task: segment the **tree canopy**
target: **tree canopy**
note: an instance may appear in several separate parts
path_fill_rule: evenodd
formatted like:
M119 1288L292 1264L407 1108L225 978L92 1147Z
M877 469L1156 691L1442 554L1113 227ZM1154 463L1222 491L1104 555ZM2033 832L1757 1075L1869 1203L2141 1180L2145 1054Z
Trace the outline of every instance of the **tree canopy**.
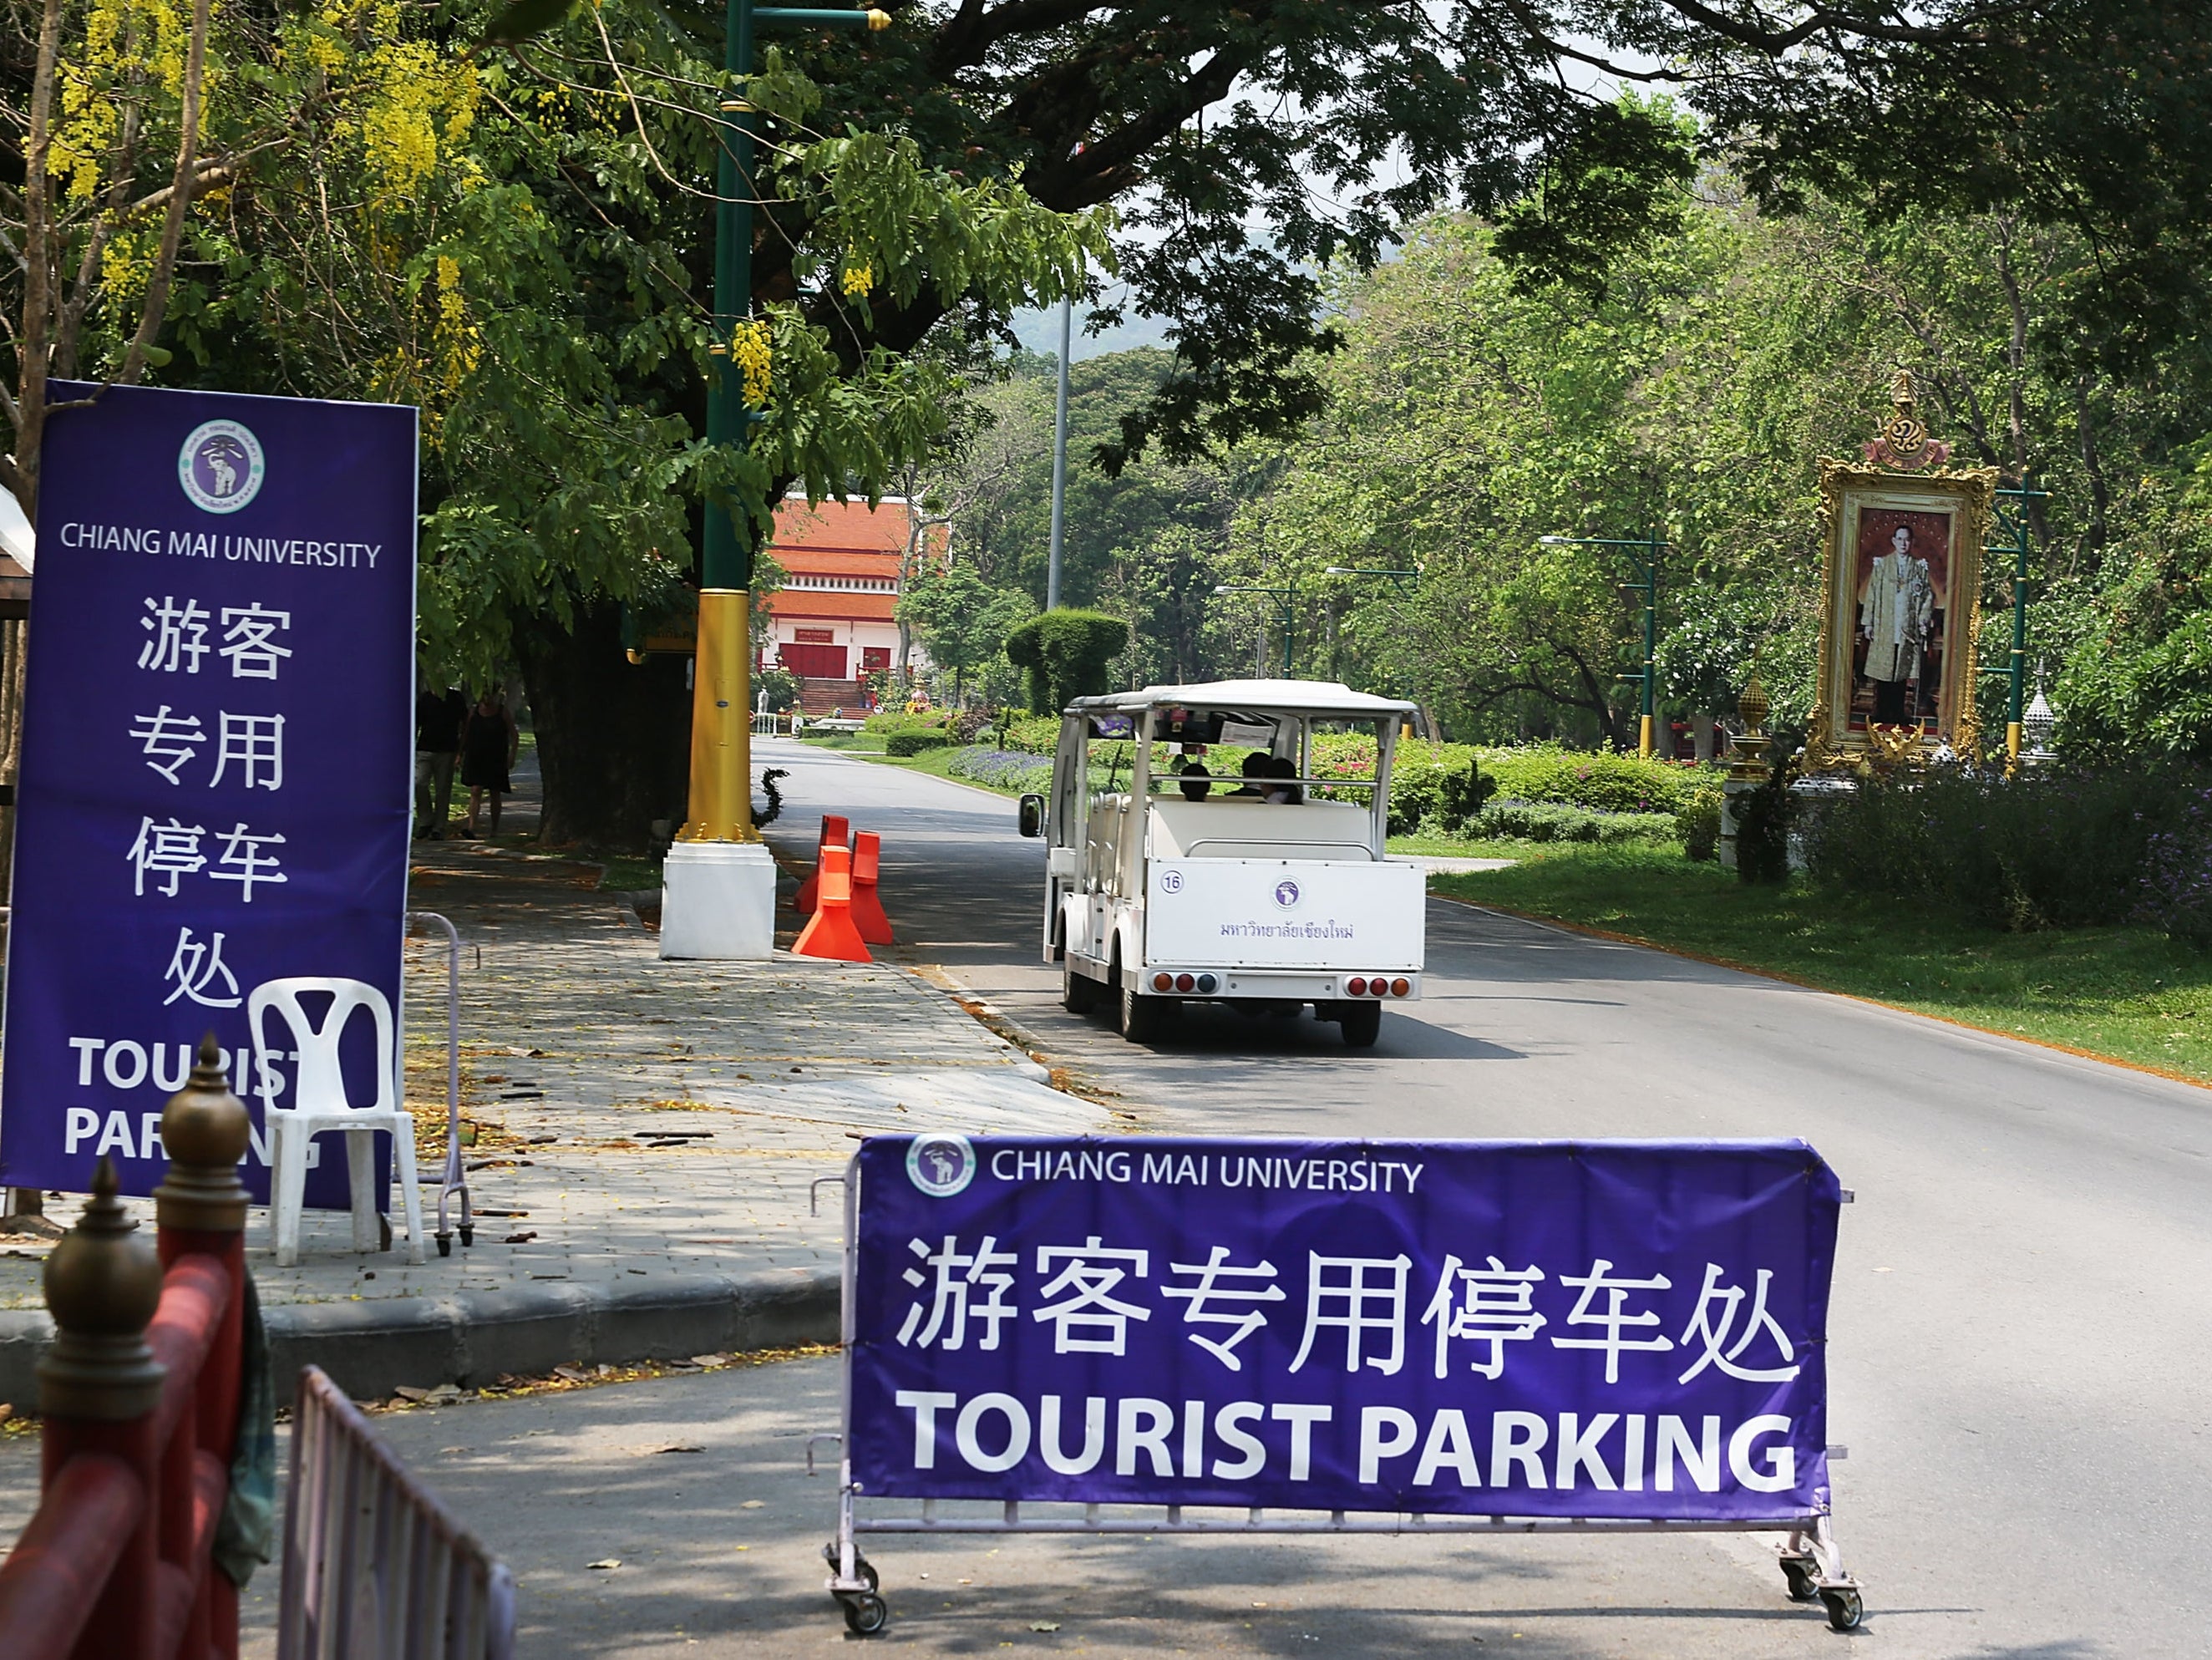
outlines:
M1189 665L1227 638L1210 587L1348 540L1337 520L1366 528L1361 564L1415 536L1487 537L1657 512L1727 454L1780 455L1842 406L1803 387L1766 406L1721 386L1662 443L1655 410L1691 410L1698 371L1673 360L1665 330L1738 304L1757 348L1711 335L1739 374L1886 356L1898 327L1978 443L2017 464L2065 433L2094 512L2073 535L2085 567L2115 556L2132 462L2172 447L2174 400L2146 389L2190 384L2211 219L2205 7L1984 3L1593 7L1575 0L1205 0L1174 8L1036 0L935 0L900 6L883 34L805 30L771 40L745 94L765 113L750 323L729 344L708 337L722 13L697 1L611 0L493 30L477 0L439 9L349 0L288 12L135 0L13 0L0 96L9 485L31 502L47 374L419 402L425 410L423 643L434 664L480 679L520 660L546 722L550 827L594 835L659 815L680 792L681 743L645 778L615 779L684 708L665 674L604 677L623 606L665 605L689 580L704 498L737 489L763 513L787 488L870 495L942 459L965 376L1003 344L1011 313L1112 273L1121 285L1094 321L1133 312L1166 320L1170 347L1085 416L1087 447L1111 470L1155 452L1174 503L1078 536L1088 567L1073 593L1143 611L1130 652ZM1539 622L1534 660L1452 670L1475 699L1535 698L1612 731L1604 654L1609 571L1466 572L1483 629L1453 627L1443 575L1386 625L1315 576L1304 633L1407 677L1439 672L1505 623ZM1449 257L1474 274L1424 330L1485 374L1461 388L1409 372L1404 393L1457 435L1437 456L1526 487L1512 510L1425 486L1417 449L1389 451L1396 476L1300 477L1301 431L1334 397L1359 421L1394 289ZM747 395L766 417L738 452L703 445L703 386L717 344L754 366ZM1790 520L1776 496L1689 537L1722 593ZM1573 431L1595 483L1547 478L1467 424L1481 405L1527 447ZM1589 73L1678 88L1698 126L1662 103L1578 91ZM1574 370L1524 379L1546 329L1577 343ZM1437 246L1356 286L1410 225ZM1759 287L1817 332L1795 342L1743 295ZM1802 253L1846 283L1827 296L1785 280ZM1790 633L1753 581L1727 612ZM1735 192L1732 222L1683 208L1692 188ZM2017 324L2002 341L1961 320L2000 301ZM1614 409L1640 438L1576 417ZM1996 238L2008 264L1960 252Z

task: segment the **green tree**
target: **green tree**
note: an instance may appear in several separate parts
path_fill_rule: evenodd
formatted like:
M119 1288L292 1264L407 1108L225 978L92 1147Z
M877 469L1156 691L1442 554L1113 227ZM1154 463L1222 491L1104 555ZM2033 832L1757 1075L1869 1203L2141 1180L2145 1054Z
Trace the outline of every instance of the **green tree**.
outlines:
M963 703L971 675L1003 654L1009 634L1030 617L1033 609L1025 594L994 587L969 565L954 563L940 570L927 570L906 587L896 607L899 621L913 629L937 669L951 676L953 701Z

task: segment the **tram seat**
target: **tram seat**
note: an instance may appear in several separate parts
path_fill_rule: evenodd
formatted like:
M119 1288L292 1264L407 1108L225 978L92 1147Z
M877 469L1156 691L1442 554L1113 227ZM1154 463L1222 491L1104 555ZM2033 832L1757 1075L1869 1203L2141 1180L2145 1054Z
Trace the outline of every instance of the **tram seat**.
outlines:
M1151 807L1148 856L1154 859L1249 858L1368 860L1374 856L1369 844L1370 818L1365 807L1347 802L1268 803L1256 798L1227 798L1197 801L1154 799Z

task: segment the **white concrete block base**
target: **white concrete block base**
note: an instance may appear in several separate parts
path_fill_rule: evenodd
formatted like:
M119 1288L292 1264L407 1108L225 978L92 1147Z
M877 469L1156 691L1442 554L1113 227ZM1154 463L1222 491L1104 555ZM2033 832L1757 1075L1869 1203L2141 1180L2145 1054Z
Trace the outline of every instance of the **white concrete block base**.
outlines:
M677 842L671 847L665 860L659 955L664 959L768 959L774 951L776 869L768 848L758 842Z

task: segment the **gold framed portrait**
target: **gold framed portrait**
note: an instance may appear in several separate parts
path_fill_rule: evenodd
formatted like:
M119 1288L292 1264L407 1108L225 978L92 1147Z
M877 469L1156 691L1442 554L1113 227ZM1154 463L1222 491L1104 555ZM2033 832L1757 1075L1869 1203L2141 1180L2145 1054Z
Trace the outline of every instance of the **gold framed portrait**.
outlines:
M1819 683L1808 742L1816 755L1832 762L1849 762L1875 748L1891 754L1943 748L1965 755L1978 748L1975 681L1982 558L1997 477L1996 468L1942 469L1948 448L1933 442L1913 418L1909 382L1897 396L1898 413L1859 463L1822 459L1820 474L1826 547ZM1903 467L1933 460L1936 470L1908 472Z

